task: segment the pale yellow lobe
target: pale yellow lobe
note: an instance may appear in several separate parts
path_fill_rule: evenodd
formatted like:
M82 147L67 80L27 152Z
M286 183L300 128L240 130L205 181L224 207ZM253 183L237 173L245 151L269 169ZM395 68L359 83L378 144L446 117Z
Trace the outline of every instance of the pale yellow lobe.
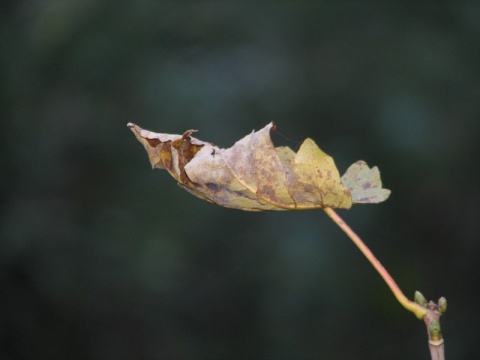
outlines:
M379 171L377 167L369 168L366 162L360 160L350 166L342 177L341 179L344 185L350 189L352 196L353 203L377 203L385 201L390 196L390 190L382 188L382 184Z
M295 192L295 197L298 201L298 208L323 207L328 206L338 208L349 208L351 205L350 195L341 183L339 173L332 158L325 153L317 146L313 140L308 138L303 143L294 158L292 166L296 184L292 182L292 187Z

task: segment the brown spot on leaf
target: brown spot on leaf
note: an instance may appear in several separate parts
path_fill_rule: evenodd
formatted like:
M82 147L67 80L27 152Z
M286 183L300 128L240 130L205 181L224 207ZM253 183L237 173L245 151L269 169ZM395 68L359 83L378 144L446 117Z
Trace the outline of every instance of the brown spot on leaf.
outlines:
M155 147L162 142L159 141L161 140L155 139L146 139L146 140L150 146Z

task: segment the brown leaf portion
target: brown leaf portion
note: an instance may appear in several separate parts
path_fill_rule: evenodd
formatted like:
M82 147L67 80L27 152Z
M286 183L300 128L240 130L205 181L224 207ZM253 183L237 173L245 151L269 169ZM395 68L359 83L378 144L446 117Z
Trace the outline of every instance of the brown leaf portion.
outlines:
M296 154L288 147L273 147L270 137L271 124L258 131L246 136L228 149L221 149L211 144L198 140L191 136L192 131L188 131L183 135L159 134L144 130L133 124L128 124L137 138L145 147L153 167L167 169L173 177L179 181L179 185L196 196L226 207L255 211L269 210L306 209L322 208L327 206L337 208L350 208L352 203L349 189L343 186L337 169L332 158L319 149L312 139L306 139Z
M196 130L188 130L183 135L161 134L145 130L134 124L130 123L127 126L131 129L139 142L143 144L147 152L152 168L165 169L176 179L182 184L190 186L194 186L189 179L184 170L185 166L206 143L198 140L190 136Z
M253 132L236 143L229 149L216 149L214 158L209 147L205 147L186 167L186 171L191 180L199 185L212 201L222 206L237 208L245 210L279 210L283 208L293 208L295 204L288 191L284 166L278 157L269 137L269 126L257 132Z

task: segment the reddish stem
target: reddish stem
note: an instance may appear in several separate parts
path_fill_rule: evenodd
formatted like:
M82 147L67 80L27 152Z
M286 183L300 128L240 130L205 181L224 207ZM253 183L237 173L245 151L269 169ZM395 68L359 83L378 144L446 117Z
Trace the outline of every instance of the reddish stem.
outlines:
M406 297L388 272L370 250L361 239L345 222L331 207L325 207L324 210L327 214L347 235L355 244L369 261L378 272L390 288L396 298L404 308L414 313L419 319L423 319L427 312L425 308L418 304L410 300Z

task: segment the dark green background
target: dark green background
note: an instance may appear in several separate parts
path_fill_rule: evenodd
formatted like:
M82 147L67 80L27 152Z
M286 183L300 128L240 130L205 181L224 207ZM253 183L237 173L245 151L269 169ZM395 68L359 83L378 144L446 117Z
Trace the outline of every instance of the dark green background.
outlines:
M478 355L479 242L480 200L480 5L477 1L421 5L373 2L251 2L247 4L137 1L9 1L0 4L0 111L2 122L0 134L0 358L8 359L429 359L424 325L397 303L390 291L352 243L321 211L250 213L221 208L195 198L179 188L166 172L151 171L145 152L125 125L130 121L157 132L178 133L199 128L198 138L226 147L272 120L289 140L274 134L274 141L296 148L305 137L311 137L334 158L341 172L359 158L380 167L385 187L393 190L390 200L379 205L359 205L340 213L364 239L410 298L418 288L431 300L445 295L450 306L443 323L448 359L471 359Z

